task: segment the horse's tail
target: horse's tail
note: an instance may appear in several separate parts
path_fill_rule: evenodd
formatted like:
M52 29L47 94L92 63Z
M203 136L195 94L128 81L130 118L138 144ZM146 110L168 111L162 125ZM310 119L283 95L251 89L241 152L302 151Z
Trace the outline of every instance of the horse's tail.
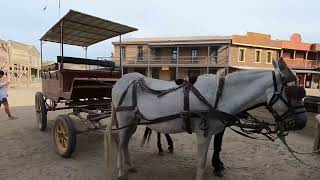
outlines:
M152 130L150 128L146 127L143 138L141 143L141 147L143 147L146 142L146 140L148 144L151 138Z
M112 131L112 127L115 122L117 122L116 112L114 107L112 103L111 104L111 120L108 122L107 127L105 132L104 141L105 156L106 164L106 180L111 180L113 179L113 175L114 167L113 162L115 162L116 154L117 143L116 136L118 134L113 134Z

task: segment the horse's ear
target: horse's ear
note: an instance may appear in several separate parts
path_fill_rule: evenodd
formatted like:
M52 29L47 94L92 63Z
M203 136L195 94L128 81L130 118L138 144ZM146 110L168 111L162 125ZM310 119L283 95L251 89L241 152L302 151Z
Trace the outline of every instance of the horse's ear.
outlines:
M274 69L278 69L278 65L276 61L273 59L272 62Z
M289 67L287 65L283 59L282 56L278 61L278 67L285 81L288 82L295 81L296 79L296 77Z

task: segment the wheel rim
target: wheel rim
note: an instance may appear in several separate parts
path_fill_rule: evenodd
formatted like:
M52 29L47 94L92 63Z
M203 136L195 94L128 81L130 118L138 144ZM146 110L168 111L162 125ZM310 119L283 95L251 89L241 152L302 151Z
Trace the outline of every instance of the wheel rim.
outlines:
M55 127L55 142L60 152L65 152L67 150L69 141L68 129L67 128L61 121L57 121L57 123Z

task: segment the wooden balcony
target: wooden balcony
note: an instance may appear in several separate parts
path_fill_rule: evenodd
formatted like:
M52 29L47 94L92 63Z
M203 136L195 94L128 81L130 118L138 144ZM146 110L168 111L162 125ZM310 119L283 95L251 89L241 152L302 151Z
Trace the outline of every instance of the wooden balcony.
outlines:
M152 56L150 57L127 57L122 59L123 64L128 66L133 65L139 65L144 66L153 65L157 65L178 66L182 66L186 65L195 66L210 66L210 67L227 65L227 59L229 59L225 56L199 56L195 57L187 56L180 56L176 58L174 58L171 56Z
M309 69L313 69L318 67L319 66L319 62L316 60L310 60L300 59L296 59L284 58L285 61L290 68L296 68Z

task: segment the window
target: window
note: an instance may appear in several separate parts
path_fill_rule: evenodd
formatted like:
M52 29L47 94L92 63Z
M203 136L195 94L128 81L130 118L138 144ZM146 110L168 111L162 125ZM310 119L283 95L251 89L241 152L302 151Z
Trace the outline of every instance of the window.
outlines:
M192 49L191 55L192 61L197 59L197 50L196 49Z
M273 52L269 51L268 50L267 55L266 63L271 64L272 63L273 55L272 57L272 53Z
M177 50L178 49L174 48L172 50L172 60L176 61L177 59Z
M256 50L255 53L255 63L261 63L261 50Z
M138 59L142 59L143 57L143 47L142 46L138 46Z
M239 48L238 61L239 62L245 62L245 49L243 48Z
M121 59L124 60L126 59L126 47L121 47Z

